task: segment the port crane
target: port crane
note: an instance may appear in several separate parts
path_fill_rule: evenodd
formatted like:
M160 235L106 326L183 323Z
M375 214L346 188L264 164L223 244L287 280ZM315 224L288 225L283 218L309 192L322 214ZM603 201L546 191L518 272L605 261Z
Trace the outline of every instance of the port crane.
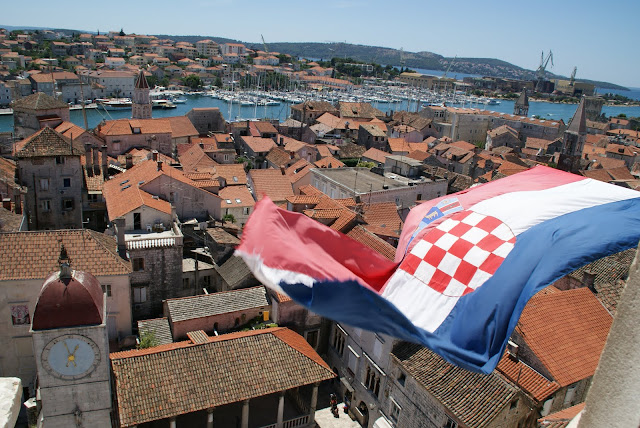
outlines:
M262 34L261 33L261 38L262 40L265 53L267 53L268 55L269 51L267 45L264 38Z
M546 57L546 59L544 55L544 51L542 51L540 60L540 64L536 71L537 86L535 90L540 90L542 86L543 80L544 82L546 69L550 61L553 67L553 55L550 49Z
M577 73L577 65L573 70L570 79L570 86L574 86L576 73Z

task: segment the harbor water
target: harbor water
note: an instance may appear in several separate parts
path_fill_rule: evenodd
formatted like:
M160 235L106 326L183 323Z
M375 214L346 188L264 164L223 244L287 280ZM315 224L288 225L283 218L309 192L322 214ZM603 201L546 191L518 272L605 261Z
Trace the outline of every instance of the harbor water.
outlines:
M175 109L154 109L152 114L154 118L184 115L193 108L218 107L227 121L231 121L251 119L276 119L283 122L289 116L291 103L283 101L278 105L260 106L246 106L235 103L229 104L221 99L199 95L191 95L185 94L186 102L181 104L177 104ZM577 104L565 104L530 101L529 116L536 115L549 120L564 120L567 124L577 108ZM87 109L87 120L89 128L94 128L103 120L131 118L131 109L115 111L106 111L100 107L93 109ZM408 100L391 103L373 102L372 105L384 112L405 110L414 111L421 108L421 103ZM629 117L640 117L640 106L605 106L602 111L609 116L616 116L622 112ZM500 104L494 105L464 105L464 107L470 107L495 111L509 114L513 112L514 101L500 100ZM0 132L13 132L13 115L0 115ZM84 122L81 110L71 110L70 115L71 121L84 128Z

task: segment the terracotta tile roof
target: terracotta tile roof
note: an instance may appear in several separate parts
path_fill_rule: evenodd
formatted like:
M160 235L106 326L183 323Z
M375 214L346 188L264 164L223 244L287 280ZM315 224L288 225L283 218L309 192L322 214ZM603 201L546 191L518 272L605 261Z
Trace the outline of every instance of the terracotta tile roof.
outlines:
M189 119L185 116L171 116L167 118L170 124L172 138L195 137L199 136L198 132Z
M629 171L626 167L620 167L616 168L612 168L607 170L607 172L611 175L614 180L632 180L635 178Z
M555 381L562 387L592 376L597 365L612 322L612 317L588 288L580 288L548 294L537 294L526 304L518 325L518 330L532 351L547 369Z
M251 122L260 133L261 134L269 133L276 134L277 134L277 130L271 122L265 121L258 121L254 122Z
M228 186L219 190L218 195L222 199L221 206L222 208L237 207L251 207L255 205L254 199L249 190L247 186ZM231 204L226 203L227 199L231 201Z
M339 113L341 118L356 118L373 119L377 117L381 117L385 115L379 110L373 107L370 103L348 102L339 102L338 107Z
M382 239L366 230L363 226L359 225L349 231L346 235L368 247L376 251L388 259L394 261L396 249L391 245Z
M346 158L359 158L363 155L366 150L365 146L361 146L353 143L347 143L339 147L340 149L339 156L341 159Z
M261 200L264 196L268 196L273 202L281 202L286 201L286 198L294 194L290 179L279 170L273 169L253 169L248 173L253 183L253 194L257 201Z
M460 140L449 144L451 145L451 146L460 148L469 151L473 151L476 147L472 144L468 142Z
M285 174L290 178L292 184L295 183L306 176L306 175L310 173L310 168L314 166L304 159L300 159L292 165L285 170Z
M498 364L497 369L501 373L538 402L542 402L553 393L560 389L560 385L556 382L550 381L520 360L514 360L506 352Z
M197 187L195 182L189 179L180 171L165 164L159 172L155 161L147 160L137 164L132 168L119 175L115 178L104 183L103 194L106 201L108 215L111 220L126 214L139 207L146 206L165 213L171 214L171 207L170 203L164 200L157 198L140 188L161 176L166 176L173 180L177 180L189 185Z
M295 195L287 197L287 202L288 202L295 205L299 204L306 205L314 205L318 204L320 200L319 196L312 195L306 196L308 195Z
M384 164L387 156L391 155L391 153L385 152L375 148L371 148L367 150L362 154L362 158L367 158L379 163ZM389 139L389 143L391 146L391 140L403 140L401 139Z
M596 161L592 163L592 168L598 168L611 169L621 167L626 167L625 161L621 159L612 158L604 157L596 157L592 159Z
M291 156L285 150L280 147L273 147L266 156L266 160L270 163L276 167L286 166L292 161Z
M238 185L247 185L247 176L243 164L222 164L216 166L216 172L218 176L224 178L226 182L227 186Z
M597 260L578 269L568 275L579 281L583 280L585 272L589 271L595 275L594 281L594 285L597 292L596 296L613 315L615 313L622 291L625 286L625 282L628 277L630 267L636 255L636 249L629 249Z
M159 134L163 133L170 134L172 133L172 129L170 120L166 118L159 118L155 119L122 119L106 121L104 125L97 128L98 135L105 136L133 135L133 128L139 128L141 134Z
M77 141L73 141L59 133L53 129L45 127L34 134L16 143L15 150L15 158L25 158L45 156L82 156L85 151L81 144Z
M583 410L585 406L585 402L584 402L548 415L539 419L538 420L538 426L546 428L563 428L568 427L573 418L574 418Z
M183 167L183 171L188 172L194 172L208 168L213 168L219 164L209 157L200 146L199 144L192 144L191 147L183 151L179 157L179 160Z
M240 240L235 236L224 229L220 227L216 227L212 228L207 228L206 232L208 236L210 236L215 244L219 245L230 246L235 246L240 244Z
M0 206L0 232L17 232L21 225L23 220L23 216L15 213L4 208Z
M269 152L272 148L276 146L275 142L271 138L266 138L250 136L243 136L241 137L244 142L253 152L258 153Z
M331 103L324 101L306 101L300 104L295 104L291 106L291 110L296 110L301 112L304 110L308 112L314 112L318 111L331 112L337 113L338 111Z
M287 152L297 152L302 149L306 147L314 147L309 144L303 142L292 138L288 138L285 143L284 148Z
M419 161L422 162L426 159L427 159L432 156L431 155L425 151L417 150L413 150L406 156L408 157Z
M52 97L42 92L39 92L20 99L12 101L12 108L17 109L44 110L65 108L69 109L67 104Z
M493 138L499 135L508 134L510 134L515 137L518 138L518 132L509 126L507 125L502 125L490 131L486 134Z
M613 179L608 172L604 169L592 169L590 170L583 170L579 171L580 174L586 177L600 181L608 183Z
M403 225L403 223L398 213L397 208L394 202L384 202L382 203L375 203L364 206L363 218L367 224L382 229L386 231L385 236L393 236L398 237Z
M114 238L95 231L86 230L68 230L0 233L0 254L3 254L0 272L0 280L40 279L59 269L58 257L60 253L60 246L64 245L72 262L72 268L89 272L96 276L107 275L128 275L131 271L130 263L121 258L117 253L117 245Z
M411 147L410 147L408 142L403 138L389 138L388 143L392 153L402 152L406 152L407 153L411 151Z
M351 210L343 209L338 217L330 226L331 229L344 233L352 227L353 223L356 218L356 214Z
M321 159L313 163L314 166L318 168L341 168L345 166L345 164L339 160L331 156L329 156Z
M320 196L324 195L321 191L311 185L304 185L299 188L301 195L318 196Z
M623 145L621 144L610 143L606 147L606 152L622 156L629 156L633 157L637 155L640 151L637 147Z
M168 310L168 315L172 323L204 317L212 316L251 309L270 305L266 290L264 286L248 288L188 297L169 299L165 300Z
M183 414L270 394L301 386L334 378L335 374L302 337L284 327L223 335L208 339L208 343L194 345L189 341L142 350L111 354L111 362L119 422L124 427ZM264 355L268 356L270 364L264 364Z
M332 157L334 154L331 150L329 145L321 144L320 144L315 146L315 147L318 151L318 153L322 158L327 157Z
M467 371L448 363L428 349L415 344L401 342L393 348L392 354L394 358L410 376L414 378L426 391L441 403L449 411L466 426L473 428L489 426L500 413L517 396L518 390L513 384L495 372L488 375L484 375Z
M54 129L58 132L64 136L70 139L75 139L87 131L71 122L65 121L59 125Z
M165 318L142 320L137 322L139 335L141 335L152 333L157 345L164 345L173 343L173 338L168 320L165 316Z

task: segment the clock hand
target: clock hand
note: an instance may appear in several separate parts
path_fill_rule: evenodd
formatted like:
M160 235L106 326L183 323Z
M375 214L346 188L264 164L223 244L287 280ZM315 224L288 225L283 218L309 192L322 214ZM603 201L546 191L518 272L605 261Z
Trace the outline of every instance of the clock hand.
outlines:
M63 340L64 347L66 348L68 355L71 355L71 352L70 352L68 347L65 340L64 342Z

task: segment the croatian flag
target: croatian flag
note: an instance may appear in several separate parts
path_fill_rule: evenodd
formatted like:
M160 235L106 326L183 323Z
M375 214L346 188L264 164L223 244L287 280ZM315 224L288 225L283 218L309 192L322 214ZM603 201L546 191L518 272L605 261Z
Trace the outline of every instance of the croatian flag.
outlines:
M260 201L245 227L237 254L245 260L257 278L272 289L286 294L315 313L340 322L427 346L452 363L473 371L489 373L495 368L526 303L535 293L570 272L599 258L637 246L640 239L640 192L540 166L521 173L421 204L411 210L404 225L394 263L359 243L303 215L280 209L267 200Z

